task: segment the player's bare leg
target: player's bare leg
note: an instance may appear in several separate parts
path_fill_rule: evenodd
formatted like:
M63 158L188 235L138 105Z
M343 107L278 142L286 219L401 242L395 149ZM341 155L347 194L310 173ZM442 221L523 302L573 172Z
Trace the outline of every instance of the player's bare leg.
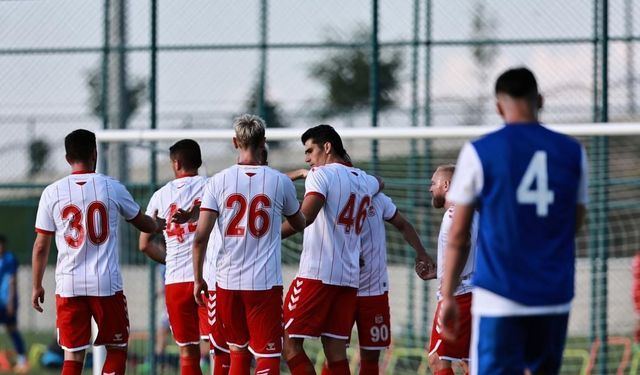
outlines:
M292 375L301 375L316 374L314 367L312 363L306 354L303 347L304 339L300 338L290 338L287 331L285 329L283 351L283 356L287 364Z
M453 372L451 361L440 359L439 355L434 352L428 356L429 366L432 371L434 375L454 375L454 370Z
M193 345L180 346L180 359L181 375L202 375L200 367L200 347L197 343Z
M321 339L325 355L327 359L328 366L331 374L342 375L346 375L350 374L349 364L347 359L346 348L346 343L344 339L339 339L326 336L322 336Z
M80 350L72 352L68 351L64 351L64 361L61 375L81 375L82 373L85 355L85 350Z
M102 372L106 374L124 375L126 370L127 350L127 346L114 346L106 345L105 347L107 352L105 361Z
M379 375L379 364L380 350L372 350L360 349L360 357L361 361L360 366L359 375Z

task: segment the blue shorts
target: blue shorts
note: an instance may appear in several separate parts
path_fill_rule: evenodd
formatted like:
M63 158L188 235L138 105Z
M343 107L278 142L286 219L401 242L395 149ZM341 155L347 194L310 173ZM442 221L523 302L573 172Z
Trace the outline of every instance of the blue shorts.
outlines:
M471 347L471 374L514 375L523 375L525 368L534 373L557 374L560 370L567 333L568 319L568 313L561 314L525 316L491 317L473 316L473 337Z

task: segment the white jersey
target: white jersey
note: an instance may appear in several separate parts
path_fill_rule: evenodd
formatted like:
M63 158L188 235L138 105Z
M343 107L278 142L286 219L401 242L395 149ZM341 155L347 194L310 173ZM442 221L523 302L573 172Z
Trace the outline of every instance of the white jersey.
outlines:
M267 290L282 283L281 260L281 232L282 216L291 216L296 214L300 208L294 185L287 176L267 166L247 165L235 165L220 172L211 178L205 188L201 209L215 211L219 214L217 223L222 245L217 256L216 279L218 286L224 289L235 290Z
M455 296L471 292L472 290L472 278L475 267L475 259L478 229L478 212L474 212L471 228L471 241L469 253L467 260L460 277L460 283L454 293ZM442 300L441 292L442 280L444 273L445 253L447 246L449 231L453 221L453 216L455 212L455 206L451 206L445 213L441 224L438 238L437 259L437 273L438 287L437 296L438 300Z
M206 180L204 176L193 175L179 178L169 182L153 194L148 204L146 214L152 216L157 209L158 217L166 219L167 227L163 232L166 246L166 263L165 284L170 284L194 281L192 257L192 245L197 226L196 222L181 224L172 223L173 215L180 209L186 209L201 200Z
M216 291L216 268L217 259L222 243L221 233L218 227L218 223L216 222L209 238L203 268L203 278L207 284L209 291Z
M56 294L63 297L86 296L110 296L123 289L118 254L118 229L119 215L130 221L140 214L140 207L121 183L105 175L94 173L77 173L63 178L46 187L41 196L38 208L35 227L38 233L54 234L58 253L55 272L56 284Z
M369 207L368 214L364 224L361 236L361 244L362 248L361 257L360 280L357 296L376 296L381 295L388 291L389 285L387 266L386 239L385 227L384 222L393 219L397 213L397 208L390 198L382 193L379 193L372 198L372 203Z
M298 277L320 280L326 284L358 288L359 284L359 258L361 250L361 234L372 196L379 191L379 183L377 179L356 168L337 163L333 163L310 169L305 182L306 195L319 195L325 200L324 204L313 223L305 229Z

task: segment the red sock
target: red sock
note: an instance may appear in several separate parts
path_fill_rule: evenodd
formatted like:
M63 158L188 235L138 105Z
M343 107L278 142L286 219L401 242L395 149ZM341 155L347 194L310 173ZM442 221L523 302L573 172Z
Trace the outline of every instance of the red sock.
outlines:
M242 351L231 351L230 356L230 368L229 375L249 375L250 373L251 360L252 356L251 353Z
M286 362L292 375L316 375L316 373L313 364L307 356L305 352L301 352Z
M280 357L260 357L256 359L256 366L255 373L262 375L271 375L280 374Z
M328 366L328 363L325 361L323 365L321 375L329 375L331 374L330 370Z
M126 370L127 350L125 349L114 349L108 348L105 362L103 366L102 373L112 373L116 375L124 375Z
M378 361L361 360L359 375L379 375L379 366Z
M434 375L455 375L455 374L452 368L442 368L444 369L439 370L434 373Z
M80 375L82 374L83 366L83 362L74 361L68 360L64 360L63 365L62 371L61 375Z
M337 361L329 363L328 365L330 372L330 374L335 375L350 375L349 361L346 359L343 360Z
M214 362L214 368L213 375L228 375L230 367L230 354L217 349L215 349Z
M180 375L202 375L200 367L200 360L199 356L190 357L188 356L181 356L180 359L180 366L181 370Z

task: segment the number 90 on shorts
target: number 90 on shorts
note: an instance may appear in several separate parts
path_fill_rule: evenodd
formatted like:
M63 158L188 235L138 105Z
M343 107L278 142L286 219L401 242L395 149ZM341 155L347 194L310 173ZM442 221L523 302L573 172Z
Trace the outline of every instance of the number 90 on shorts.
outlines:
M389 347L391 339L390 322L390 314L388 298L388 293L376 296L358 296L355 318L354 320L358 331L359 347L366 350L381 350Z

